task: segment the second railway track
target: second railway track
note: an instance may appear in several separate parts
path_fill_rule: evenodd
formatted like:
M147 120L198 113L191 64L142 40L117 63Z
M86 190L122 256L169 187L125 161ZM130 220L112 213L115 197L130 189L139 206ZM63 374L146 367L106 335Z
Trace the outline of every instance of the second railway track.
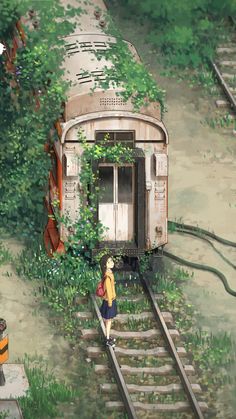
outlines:
M189 365L188 356L181 342L181 338L177 330L173 327L174 323L171 313L161 312L158 303L161 296L153 293L147 281L139 273L139 285L134 289L134 293L118 298L120 310L112 328L112 335L117 338L118 342L115 349L109 348L105 349L103 345L86 347L89 358L96 359L95 372L103 375L104 381L101 385L101 390L107 400L105 404L107 410L125 409L129 418L142 418L153 419L159 417L166 417L170 414L178 413L183 419L192 417L203 418L205 412L208 408L204 400L204 394L201 388L197 383L193 366ZM94 295L90 295L95 315L100 323L100 328L94 329L81 329L83 339L95 339L99 334L105 337L104 325L100 313L97 300ZM92 317L92 313L80 313L76 314L81 318ZM107 353L110 364L104 363L103 352ZM111 383L111 376L115 377L116 383ZM129 312L123 313L125 305ZM97 360L103 358L103 363Z
M219 82L223 89L228 101L231 108L236 114L236 35L234 35L230 41L220 44L216 50L216 56L214 61L215 62L211 61L212 68ZM235 28L235 23L233 23L233 24Z

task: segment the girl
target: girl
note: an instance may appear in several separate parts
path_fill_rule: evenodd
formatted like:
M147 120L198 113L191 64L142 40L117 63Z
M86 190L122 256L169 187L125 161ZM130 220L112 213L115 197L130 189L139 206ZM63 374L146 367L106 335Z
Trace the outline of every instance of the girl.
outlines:
M110 255L105 255L100 259L100 264L102 272L102 276L104 283L104 287L105 293L103 297L103 302L100 311L105 323L106 333L106 346L115 347L115 339L110 337L110 332L112 320L117 314L116 297L114 280L114 276L112 272L112 268L114 267L114 261Z

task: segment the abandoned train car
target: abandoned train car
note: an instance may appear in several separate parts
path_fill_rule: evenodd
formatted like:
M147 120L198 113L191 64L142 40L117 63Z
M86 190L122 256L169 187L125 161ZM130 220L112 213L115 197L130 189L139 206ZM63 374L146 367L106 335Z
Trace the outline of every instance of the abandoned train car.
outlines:
M87 14L80 16L80 24L71 35L65 38L66 56L64 63L65 73L64 77L72 82L65 105L63 119L56 123L59 140L54 142L52 155L53 169L49 175L49 189L46 198L46 205L49 216L55 213L53 201L58 198L61 214L69 214L71 221L75 223L80 202L79 159L83 149L78 137L78 131L82 130L89 144L99 141L108 133L110 143L120 142L134 149L135 162L131 164L118 164L107 162L98 162L97 167L99 174L100 186L106 189L98 203L96 216L107 229L104 240L114 254L122 246L126 255L137 256L147 250L162 247L167 243L168 181L168 166L167 155L168 133L161 119L160 106L154 102L135 113L131 101L125 102L116 93L122 89L110 87L105 92L99 87L91 94L91 90L95 85L96 80L104 78L103 67L112 65L104 59L98 60L93 52L109 48L109 43L116 40L104 33L104 23L103 13L107 10L102 0L94 0L92 5L87 5ZM57 225L56 221L49 217L44 233L45 246L49 254L64 251L64 242L70 233L64 225ZM133 45L126 43L136 60L140 59ZM65 1L61 0L63 4L78 5L73 0ZM105 243L98 243L98 249Z

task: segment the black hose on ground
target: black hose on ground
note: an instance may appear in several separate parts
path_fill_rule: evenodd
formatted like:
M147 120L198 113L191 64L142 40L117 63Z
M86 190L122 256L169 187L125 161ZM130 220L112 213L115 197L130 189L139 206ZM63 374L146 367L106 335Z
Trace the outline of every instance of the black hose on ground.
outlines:
M226 278L221 272L214 268L207 265L198 264L193 262L188 261L172 254L166 251L163 251L163 255L172 259L180 263L185 265L196 269L208 271L213 273L218 276L221 280L223 284L226 291L231 295L235 297L236 295L236 291L232 290L229 285Z
M176 231L177 233L186 234L190 234L188 235L194 236L203 240L207 242L224 261L229 264L232 268L236 269L236 265L234 264L220 252L208 238L203 235L197 233L193 231L184 230L180 229L181 230L177 229Z
M221 243L232 247L236 247L236 243L222 238L202 228L189 225L183 223L179 223L172 221L168 221L168 226L170 229L172 224L173 225L179 230L185 230L194 231L196 234L199 233L199 237L202 237L202 235L205 235L212 238Z
M226 291L231 295L236 297L236 291L232 290L229 285L225 275L216 269L210 266L206 265L198 264L194 262L191 262L179 257L172 254L166 251L163 251L163 255L172 259L180 263L193 268L210 272L218 276L222 282ZM209 236L219 242L229 246L236 247L236 243L230 241L222 238L201 228L171 221L168 221L168 226L174 225L177 229L176 232L188 233L189 234L192 232L193 235L206 240L209 244L210 243L203 235ZM214 246L211 244L218 253L229 263L235 268L235 266L224 257L220 252L216 250Z

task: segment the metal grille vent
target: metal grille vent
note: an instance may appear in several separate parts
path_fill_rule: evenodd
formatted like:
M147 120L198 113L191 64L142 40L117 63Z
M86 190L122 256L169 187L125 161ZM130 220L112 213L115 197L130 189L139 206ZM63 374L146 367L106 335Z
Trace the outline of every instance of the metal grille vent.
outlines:
M68 55L70 56L80 52L102 52L109 48L109 44L105 42L96 41L92 42L88 41L84 42L80 42L76 41L77 42L66 44L65 46L67 54Z
M117 97L115 98L100 98L100 106L125 106L126 104L126 102L121 98Z
M92 71L89 73L84 71L84 72L77 73L76 75L79 82L79 84L89 83L93 81L105 81L106 79L104 72L100 70L94 70L96 71Z

